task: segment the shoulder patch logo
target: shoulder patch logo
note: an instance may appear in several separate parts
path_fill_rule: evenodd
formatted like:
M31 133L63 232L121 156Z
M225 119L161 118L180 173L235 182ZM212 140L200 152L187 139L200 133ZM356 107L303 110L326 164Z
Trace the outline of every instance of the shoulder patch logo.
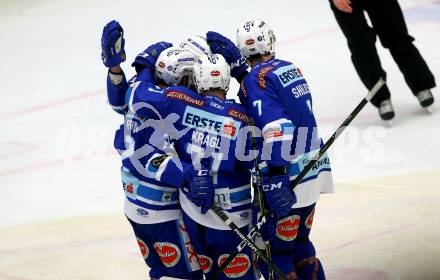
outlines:
M204 102L203 100L197 99L194 98L184 93L176 91L170 91L166 93L166 95L167 97L176 99L181 100L189 104L194 105L201 107L203 106Z
M259 86L262 88L266 88L266 83L265 79L268 72L274 68L272 66L268 66L261 69L258 74L258 78Z
M236 119L244 122L248 122L248 116L245 114L239 111L234 109L230 109L228 112L228 115Z
M174 244L167 242L158 242L154 243L154 248L157 253L159 256L163 264L167 267L172 267L176 265L180 259L181 255L180 249Z

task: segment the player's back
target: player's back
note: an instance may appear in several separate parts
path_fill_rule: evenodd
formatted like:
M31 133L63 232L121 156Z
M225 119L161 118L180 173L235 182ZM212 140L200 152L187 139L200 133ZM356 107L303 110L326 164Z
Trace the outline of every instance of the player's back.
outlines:
M313 112L312 96L308 84L303 75L300 69L290 62L277 59L272 59L267 62L256 65L245 79L241 87L240 98L241 102L246 106L250 115L254 118L256 125L262 129L269 123L276 122L281 125L281 129L283 129L283 123L277 120L286 119L291 122L290 127L294 132L291 151L298 156L320 147L322 143L317 132L317 125ZM282 137L285 131L280 131L278 134L273 131L269 131L271 138ZM297 150L297 144L301 145L301 149Z
M245 155L246 137L241 135L240 129L246 126L248 117L243 107L232 100L225 100L212 96L203 96L185 87L173 86L160 91L152 91L147 84L137 85L130 106L143 103L147 108L141 108L136 114L145 118L154 117L152 112L157 109L163 122L162 127L166 126L170 135L174 140L174 145L180 160L194 165L195 169L207 168L211 169L216 193L215 203L219 206L238 217L237 222L243 225L249 223L250 197L250 174L247 169L247 162L237 159L236 151ZM193 218L203 224L213 228L226 229L225 225L206 215L201 215L199 210L193 209L191 202L181 195L180 199L182 207Z
M262 130L263 142L265 147L269 147L270 151L269 155L262 155L262 159L268 164L278 166L285 165L292 181L324 143L319 135L312 107L312 96L308 85L300 69L292 63L274 58L266 62L257 64L245 78L241 86L240 99L246 107L249 114L255 121L256 126ZM320 193L333 191L330 162L325 154L316 166L310 171L295 190L298 200L294 208L302 207L310 205L316 201Z

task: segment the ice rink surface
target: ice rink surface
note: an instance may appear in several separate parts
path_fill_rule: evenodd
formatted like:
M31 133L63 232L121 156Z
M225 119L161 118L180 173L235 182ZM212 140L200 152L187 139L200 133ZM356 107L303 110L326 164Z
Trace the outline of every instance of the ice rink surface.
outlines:
M100 60L100 37L104 24L115 17L125 28L126 48L129 61L149 44L159 40L167 40L177 43L187 36L216 30L232 38L237 25L247 18L262 18L272 25L277 37L277 57L292 61L302 69L312 89L315 112L323 135L329 136L366 93L352 66L345 39L337 26L327 0L317 1L155 1L108 1L2 0L0 9L2 109L0 113L0 189L0 280L71 279L146 279L147 272L128 223L124 219L122 211L123 194L119 176L119 159L112 147L113 133L122 120L106 103L105 86L106 70ZM411 94L390 54L377 43L386 72L396 112L393 128L387 128L379 119L375 108L368 105L330 151L337 191L334 195L322 196L318 206L312 236L329 279L440 279L440 153L439 136L440 111L435 103L432 115L425 113ZM406 0L401 2L410 32L416 39L415 43L436 77L440 81L440 0ZM129 77L133 72L127 61L124 66ZM233 99L237 87L235 83L229 93ZM440 90L434 88L433 93L437 99Z

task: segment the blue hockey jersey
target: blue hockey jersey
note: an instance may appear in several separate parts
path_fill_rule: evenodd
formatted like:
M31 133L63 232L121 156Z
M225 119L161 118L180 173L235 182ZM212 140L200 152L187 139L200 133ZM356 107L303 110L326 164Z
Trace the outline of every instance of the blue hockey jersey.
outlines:
M252 68L251 72L244 79L241 84L239 96L242 103L246 107L249 114L254 120L257 127L261 130L263 146L261 153L261 159L267 164L275 166L286 166L289 177L293 180L323 144L318 132L316 121L313 113L312 98L309 86L300 69L293 64L289 62L273 58L267 62L258 64ZM298 200L294 207L303 207L313 204L318 198L320 193L333 192L333 186L329 157L325 154L321 159L299 184L295 190Z
M148 224L164 222L178 218L180 215L181 208L179 202L179 195L178 188L157 180L148 176L145 166L150 155L163 155L167 152L174 152L173 148L166 135L162 135L161 150L148 143L150 135L155 131L151 128L139 129L146 120L139 118L127 110L126 93L129 85L135 81L137 77L134 77L127 82L123 73L117 77L109 77L113 74L109 73L107 80L107 91L108 101L111 107L118 113L124 115L124 122L115 133L114 142L114 147L120 154L122 158L122 162L121 175L126 198L125 199L124 211L128 218L137 223L144 224ZM152 167L157 162L152 162ZM115 78L117 82L115 85Z
M240 154L249 155L248 147L247 134L242 132L248 119L244 108L232 100L224 100L210 96L202 96L187 88L175 86L160 90L147 82L135 82L130 87L127 93L129 112L133 112L135 116L146 120L147 125L155 128L156 132L150 135L150 140L160 143L161 135L168 134L174 141L174 145L177 155L164 158L159 167L153 167L147 163L146 168L157 180L174 186L183 187L185 171L191 168L199 169L207 167L211 169L215 190L215 204L229 212L232 219L240 226L244 226L250 222L251 195L250 190L250 174L248 170L250 163L244 160L239 160ZM189 201L184 194L185 190L181 188L180 202L183 209L191 218L208 227L219 229L229 229L226 225L212 213L202 215L199 208Z

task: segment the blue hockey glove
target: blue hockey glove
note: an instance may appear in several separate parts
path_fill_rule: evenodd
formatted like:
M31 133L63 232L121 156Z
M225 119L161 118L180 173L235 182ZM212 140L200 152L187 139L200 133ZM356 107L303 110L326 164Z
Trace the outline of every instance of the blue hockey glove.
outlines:
M107 23L103 30L101 41L101 49L102 47L101 57L104 64L108 68L116 66L126 60L126 56L124 47L125 45L125 40L123 36L123 30L120 24L117 21L113 20L111 22Z
M143 68L148 67L153 70L158 57L162 51L170 47L172 47L172 44L164 41L162 41L151 45L142 52L136 56L135 61L131 64L136 68L136 72L139 73Z
M263 190L267 205L271 209L275 215L282 216L286 216L290 212L291 208L296 202L296 197L294 193L290 188L290 183L288 175L276 175L278 176L266 177L262 177Z
M224 36L216 32L210 31L206 34L207 38L207 42L213 54L221 54L230 65L231 69L231 76L236 78L246 71L248 67L246 60L242 55L238 48L237 48L233 42Z
M269 241L273 239L273 238L276 234L276 228L278 219L272 214L273 215L266 216L266 222L263 224L259 230L259 232L261 236L264 241ZM252 208L252 214L253 224L255 225L258 221L258 219L261 213L259 210L258 206L253 205Z
M198 170L196 174L189 183L189 188L187 194L188 199L192 201L196 206L201 207L201 213L204 214L210 209L214 201L215 194L214 185L213 187L212 177L208 169L204 169L202 170Z

